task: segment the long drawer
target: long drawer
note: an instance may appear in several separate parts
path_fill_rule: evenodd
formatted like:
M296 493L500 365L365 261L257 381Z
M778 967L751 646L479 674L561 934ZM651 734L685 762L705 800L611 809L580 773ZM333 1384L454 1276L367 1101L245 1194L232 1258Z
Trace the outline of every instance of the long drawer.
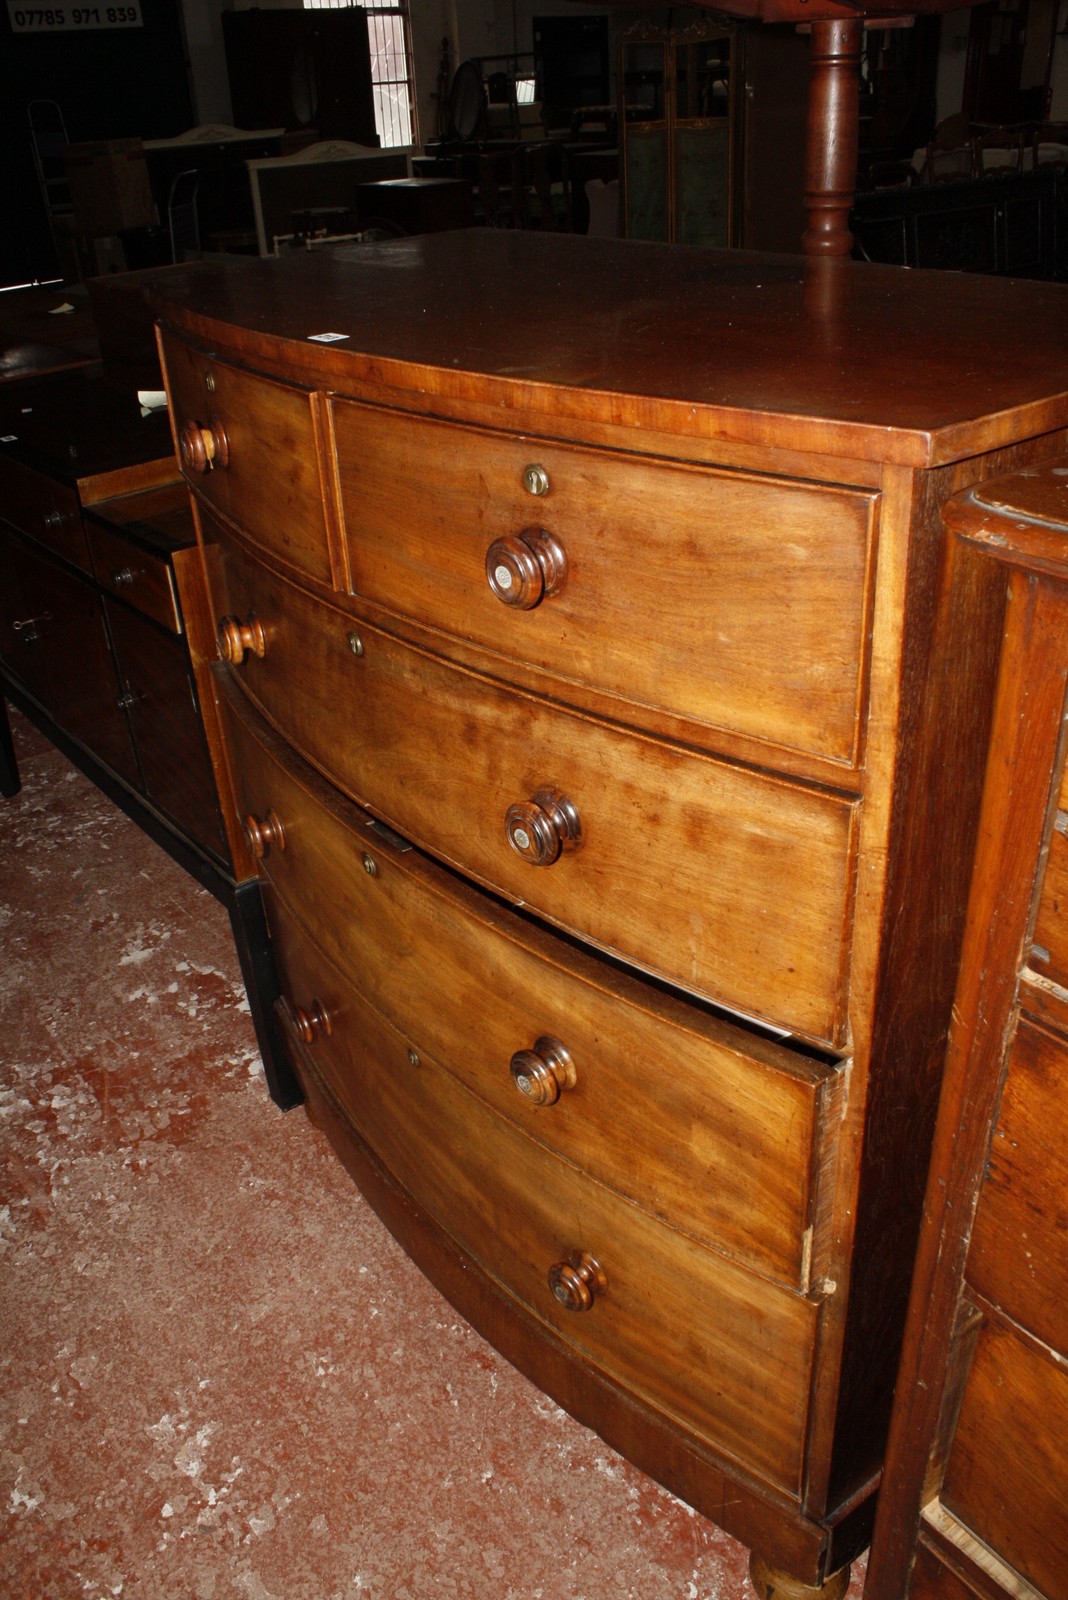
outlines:
M223 598L246 690L296 748L369 810L433 854L562 927L694 992L803 1036L837 1047L845 1035L845 977L852 899L855 801L725 763L508 689L393 638L283 582L222 538Z
M182 467L194 490L216 509L255 533L264 548L293 570L330 583L332 572L324 509L324 486L320 470L319 432L310 393L234 367L163 336L166 377Z
M305 1052L361 1136L416 1202L443 1226L478 1265L610 1377L779 1489L799 1496L804 1462L803 1450L819 1305L747 1273L635 1207L518 1131L434 1062L417 1038L398 1032L358 995L272 899L269 910L287 1014L310 1039Z
M247 831L273 888L342 970L356 975L362 992L401 1030L412 1034L472 1090L532 1137L706 1243L796 1288L807 1289L826 1269L828 1193L845 1086L845 1071L716 1019L556 940L443 872L419 853L389 840L283 747L221 675L227 738Z
M723 472L462 427L337 400L331 406L352 589L376 603L558 675L595 685L630 701L849 764L856 760L861 726L877 497L869 493Z

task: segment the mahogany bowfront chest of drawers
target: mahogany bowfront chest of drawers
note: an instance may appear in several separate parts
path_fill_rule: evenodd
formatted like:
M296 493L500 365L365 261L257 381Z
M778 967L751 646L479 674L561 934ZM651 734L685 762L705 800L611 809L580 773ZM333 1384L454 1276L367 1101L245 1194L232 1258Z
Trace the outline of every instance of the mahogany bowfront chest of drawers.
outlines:
M767 1594L808 1585L836 1593L870 1534L958 956L996 666L997 585L978 581L947 607L939 506L963 487L1061 447L1068 410L1060 364L1068 312L1059 291L856 266L480 230L170 277L156 308L177 447L192 489L220 646L216 680L227 762L223 798L262 874L287 1044L311 1111L392 1231L462 1312L535 1381L617 1448L754 1549L753 1575Z

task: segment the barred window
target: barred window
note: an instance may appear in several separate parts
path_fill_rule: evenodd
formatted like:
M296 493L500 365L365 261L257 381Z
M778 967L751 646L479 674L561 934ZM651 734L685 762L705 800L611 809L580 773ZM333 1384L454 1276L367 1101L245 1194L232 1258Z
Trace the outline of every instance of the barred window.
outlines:
M408 146L414 142L414 79L411 53L408 0L355 0L367 13L376 127L382 147ZM304 0L304 8L343 9L354 0Z

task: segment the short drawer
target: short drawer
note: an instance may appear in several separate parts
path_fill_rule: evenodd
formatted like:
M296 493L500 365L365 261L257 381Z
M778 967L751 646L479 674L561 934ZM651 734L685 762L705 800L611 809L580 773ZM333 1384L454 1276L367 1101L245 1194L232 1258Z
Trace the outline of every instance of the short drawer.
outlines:
M627 1202L516 1129L424 1054L420 1041L394 1029L346 983L296 928L276 917L271 930L288 1014L313 1042L295 1050L297 1071L306 1060L334 1094L353 1126L406 1191L487 1273L608 1376L786 1494L799 1495L819 1306L724 1261ZM559 1267L559 1292L580 1306L584 1276L593 1301L586 1309L566 1308L549 1284Z
M335 400L333 416L352 589L377 604L560 676L594 685L628 701L851 765L856 758L861 727L877 495L731 473L459 427ZM529 493L527 468L542 475L529 481L546 492Z
M171 568L166 560L119 536L89 515L86 519L86 533L95 575L101 586L127 602L176 635L182 632L181 616Z
M1068 1368L1002 1324L991 1320L982 1325L966 1385L940 1497L945 1508L1049 1600L1064 1600L1068 1570L1068 1519L1065 1515L1064 1488L1068 1466Z
M324 510L318 430L310 392L286 386L229 365L181 343L164 338L164 351L172 412L183 470L192 486L203 499L246 531L259 546L299 573L330 583L332 572Z
M371 821L289 754L233 690L223 705L228 747L249 836L285 914L295 913L341 970L357 975L360 989L397 1027L413 1036L470 1088L535 1139L703 1241L777 1279L803 1290L826 1269L826 1205L819 1178L832 1164L844 1086L844 1071L712 1018L698 1006L672 998L521 920L411 850L382 837Z
M224 542L225 590L232 613L255 623L234 623L246 689L297 749L369 810L431 853L570 932L708 998L821 1042L839 1045L845 1030L844 978L850 932L854 802L731 765L525 695L406 645L288 586ZM251 627L249 650L240 645L240 627Z
M1068 1253L1065 1249L1065 1200L1068 1183L1068 1041L1022 1018L1014 1040L973 1231L968 1272L975 1289L1048 1344L1068 1356Z
M1062 793L1051 837L1045 873L1028 963L1035 971L1059 984L1063 988L1068 988L1068 812L1065 808L1066 796Z
M0 517L76 566L88 571L90 564L82 520L81 508L76 491L7 456L0 449Z

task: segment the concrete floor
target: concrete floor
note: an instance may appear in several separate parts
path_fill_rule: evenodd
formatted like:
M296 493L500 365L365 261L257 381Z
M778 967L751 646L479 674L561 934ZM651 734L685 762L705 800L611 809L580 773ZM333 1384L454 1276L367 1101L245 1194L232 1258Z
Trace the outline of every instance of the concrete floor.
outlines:
M520 1377L456 1316L395 1245L300 1110L282 1116L267 1097L224 911L18 718L24 790L0 806L0 1508L0 1595L5 1600L663 1600L749 1600L745 1551L614 1454Z

